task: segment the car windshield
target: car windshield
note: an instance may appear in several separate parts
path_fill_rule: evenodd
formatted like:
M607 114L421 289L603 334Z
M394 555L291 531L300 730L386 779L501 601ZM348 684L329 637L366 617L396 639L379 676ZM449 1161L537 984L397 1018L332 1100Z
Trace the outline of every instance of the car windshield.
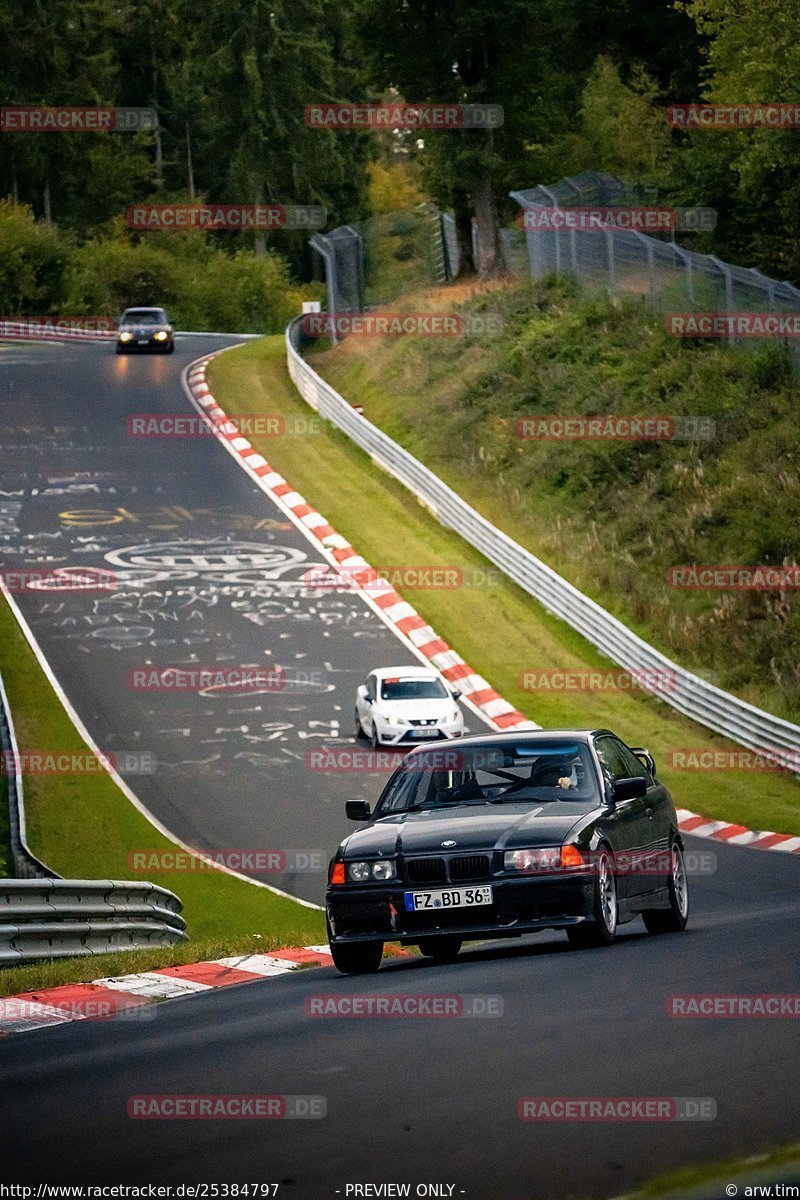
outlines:
M394 812L444 808L454 809L479 805L514 803L536 804L583 801L589 806L600 802L597 777L588 746L578 741L553 740L512 743L489 743L458 748L428 749L408 757L390 779L376 807L378 818Z
M444 699L449 694L440 679L419 679L396 677L386 677L381 682L381 690L380 694L382 699L394 701L401 700Z
M166 314L159 310L128 310L123 316L122 323L130 323L142 325L155 325L166 323Z

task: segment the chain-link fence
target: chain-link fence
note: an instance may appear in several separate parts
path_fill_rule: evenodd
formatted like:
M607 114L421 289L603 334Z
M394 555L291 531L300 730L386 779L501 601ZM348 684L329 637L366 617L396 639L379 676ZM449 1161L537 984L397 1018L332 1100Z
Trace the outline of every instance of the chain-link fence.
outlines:
M675 243L675 230L659 235L617 228L544 228L548 222L535 220L544 211L615 207L641 203L642 197L615 176L588 172L553 184L509 193L523 211L532 213L525 234L530 275L537 279L552 274L571 274L587 286L601 286L615 293L639 293L647 303L664 311L689 310L696 313L787 313L800 311L800 291L789 283L776 281L755 270L732 265L714 256L696 253ZM678 209L678 222L692 210Z

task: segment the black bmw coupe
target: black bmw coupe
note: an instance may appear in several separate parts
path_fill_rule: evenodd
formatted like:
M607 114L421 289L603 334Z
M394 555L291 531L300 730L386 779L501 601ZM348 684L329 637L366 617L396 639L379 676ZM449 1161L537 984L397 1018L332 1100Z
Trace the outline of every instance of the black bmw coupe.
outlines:
M612 732L602 729L590 731L541 731L467 738L455 748L421 747L410 753L390 778L372 813L366 800L350 800L345 807L349 818L369 824L343 840L330 864L326 904L329 939L334 962L340 973L353 974L377 970L387 941L418 945L424 955L443 961L455 959L464 941L512 937L547 928L564 929L573 946L610 945L620 925L641 915L649 933L680 931L688 924L688 891L682 841L671 796L656 776L655 762L646 750L630 748Z

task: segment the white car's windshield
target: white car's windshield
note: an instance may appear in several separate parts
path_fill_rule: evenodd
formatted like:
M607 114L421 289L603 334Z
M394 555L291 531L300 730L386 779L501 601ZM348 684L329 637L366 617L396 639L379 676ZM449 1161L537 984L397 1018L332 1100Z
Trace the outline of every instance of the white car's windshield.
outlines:
M439 679L411 679L398 677L384 679L381 683L381 699L394 701L401 700L444 699L448 695L447 690Z

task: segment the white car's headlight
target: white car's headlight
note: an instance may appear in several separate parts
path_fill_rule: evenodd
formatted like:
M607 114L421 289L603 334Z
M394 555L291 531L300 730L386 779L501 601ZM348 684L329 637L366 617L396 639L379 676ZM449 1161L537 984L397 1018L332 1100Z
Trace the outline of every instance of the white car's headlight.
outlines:
M386 724L390 726L400 726L407 723L403 718L391 715L384 715L383 719Z

